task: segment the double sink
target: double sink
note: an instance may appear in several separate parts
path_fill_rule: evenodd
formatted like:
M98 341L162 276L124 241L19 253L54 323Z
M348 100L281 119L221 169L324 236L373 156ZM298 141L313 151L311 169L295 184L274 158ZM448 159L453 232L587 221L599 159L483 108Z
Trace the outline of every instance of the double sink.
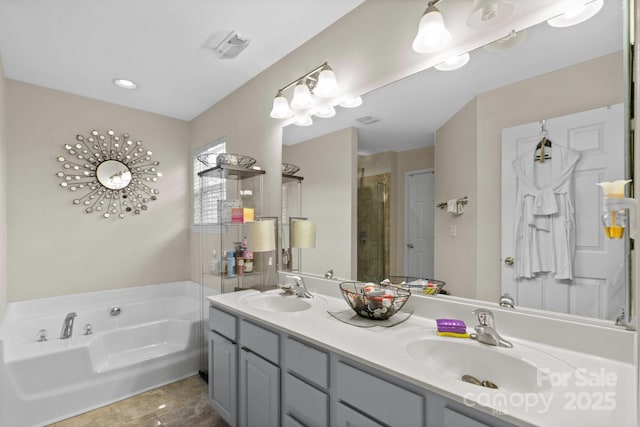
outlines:
M506 393L541 393L551 388L547 375L573 372L576 368L552 355L516 340L512 349L484 344L470 339L445 337L438 336L435 326L420 327L407 324L388 332L394 349L405 360L417 369L430 369L444 382L460 384L463 376L470 375L481 381L488 381L496 385L498 389ZM249 310L274 313L288 313L303 312L314 308L318 310L308 315L323 315L330 306L335 309L342 302L346 310L347 304L340 300L315 294L313 298L301 298L278 289L260 293L249 293L238 301ZM475 387L475 385L465 383L462 387ZM473 391L473 388L467 388L464 390Z

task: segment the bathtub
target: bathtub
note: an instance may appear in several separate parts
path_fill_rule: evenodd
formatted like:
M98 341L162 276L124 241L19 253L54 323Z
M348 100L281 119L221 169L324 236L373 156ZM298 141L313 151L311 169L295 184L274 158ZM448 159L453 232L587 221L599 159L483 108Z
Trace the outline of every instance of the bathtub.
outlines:
M201 286L193 282L180 282L9 303L0 327L0 426L38 426L57 421L197 373L201 365L200 342L199 338L203 333L200 307L206 304L200 297ZM71 339L59 339L63 320L68 312L77 312ZM47 330L47 341L38 342L39 330ZM86 324L91 324L92 334L83 335ZM120 307L120 314L113 316L110 311L114 307Z

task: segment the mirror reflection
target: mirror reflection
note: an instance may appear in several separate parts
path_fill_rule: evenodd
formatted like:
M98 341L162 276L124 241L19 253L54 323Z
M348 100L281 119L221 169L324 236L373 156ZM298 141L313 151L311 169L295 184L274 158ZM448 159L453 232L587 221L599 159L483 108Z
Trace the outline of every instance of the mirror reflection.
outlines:
M575 208L577 248L596 242L604 253L612 249L612 243L604 241L602 229L591 230L601 208L595 180L624 179L628 152L625 140L625 93L626 87L623 0L605 2L604 8L588 21L572 27L554 29L545 22L520 32L515 39L474 50L466 67L448 72L429 69L364 95L363 107L351 110L341 109L332 119L316 119L310 127L287 126L283 138L283 161L298 164L305 179L302 190L302 214L313 217L318 227L317 249L303 251L304 271L321 275L331 267L337 276L365 280L369 276L389 275L429 277L445 281L451 295L497 302L506 289L510 291L520 306L615 320L620 308L619 292L624 291L625 266L615 262L609 271L597 273L581 282L562 279L561 287L549 295L540 282L516 291L501 278L511 274L501 239L511 220L503 217L503 170L512 166L503 151L503 130L526 126L521 139L529 144L541 141L540 122L547 119L549 138L559 147L570 143L554 122L574 114L608 107L619 112L615 120L622 133L611 140L620 154L604 175L574 178L574 183L590 189ZM448 211L448 202L465 197L468 202L459 216ZM357 227L344 208L358 204ZM579 148L582 162L600 148ZM330 242L343 241L345 235L351 237L351 244L339 248ZM416 238L433 242L416 250ZM325 246L331 247L330 252L314 252ZM617 277L614 288L606 279Z
M105 187L112 190L119 190L128 186L132 178L131 172L125 164L116 160L106 160L98 165L96 171L96 176L99 182Z

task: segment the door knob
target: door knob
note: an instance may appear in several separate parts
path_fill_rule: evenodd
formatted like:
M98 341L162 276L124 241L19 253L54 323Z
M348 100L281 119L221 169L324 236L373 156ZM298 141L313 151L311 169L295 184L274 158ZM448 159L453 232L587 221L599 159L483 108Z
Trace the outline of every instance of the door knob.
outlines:
M504 263L508 265L513 265L514 263L514 258L509 256L504 259Z
M409 243L408 242L407 247L411 249L414 248L414 244L413 243Z

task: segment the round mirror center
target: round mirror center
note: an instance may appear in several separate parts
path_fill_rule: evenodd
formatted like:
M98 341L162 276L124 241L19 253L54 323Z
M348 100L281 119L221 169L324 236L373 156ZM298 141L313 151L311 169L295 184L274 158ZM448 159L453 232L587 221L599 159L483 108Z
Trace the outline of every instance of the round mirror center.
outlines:
M106 160L98 165L96 172L96 176L99 182L105 187L112 190L119 190L128 186L131 181L132 177L130 170L124 163L116 160Z

